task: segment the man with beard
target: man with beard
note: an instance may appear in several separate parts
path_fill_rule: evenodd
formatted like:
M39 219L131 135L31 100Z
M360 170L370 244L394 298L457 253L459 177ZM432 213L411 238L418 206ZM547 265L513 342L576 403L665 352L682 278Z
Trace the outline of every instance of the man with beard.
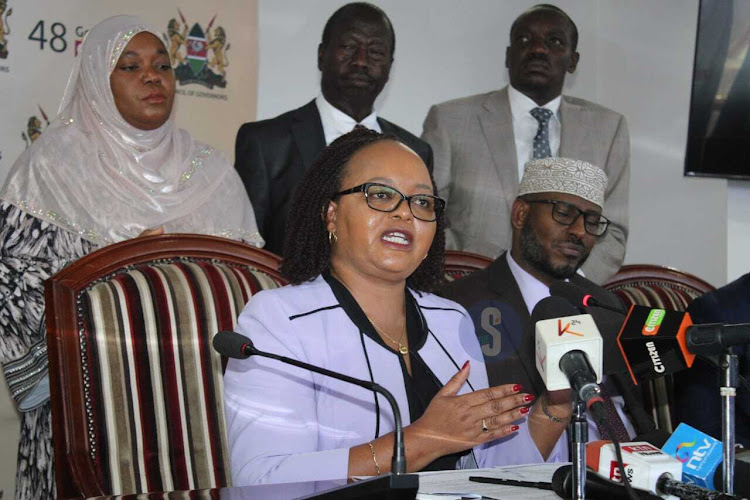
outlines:
M350 132L357 124L385 134L393 134L417 153L432 172L432 152L430 146L402 128L378 116L372 105L388 80L395 49L395 35L390 20L380 8L367 3L350 3L339 8L326 23L318 49L318 68L321 72L321 94L304 106L268 120L244 124L239 130L236 141L235 166L242 179L252 203L260 232L266 242L266 249L281 255L284 241L286 219L294 189L319 152L341 135Z
M567 437L563 435L571 414L571 396L569 390L547 393L535 364L535 327L530 314L538 302L549 295L549 285L555 280L567 280L583 289L601 302L611 306L622 307L616 297L577 273L592 251L613 223L602 214L608 177L601 169L586 162L562 158L547 158L528 162L509 216L512 229L511 251L502 254L489 267L447 285L441 295L461 303L472 317L486 363L490 386L513 383L522 385L524 391L535 395L539 401L529 415L527 428L538 426L547 433L546 442L556 443L553 448L536 443L532 447L530 434L540 436L539 431L520 434L517 448L527 462L568 460ZM611 357L621 355L616 350L604 352L605 373L610 372L601 385L608 395L609 420L618 439L628 441L635 435L651 432L654 428L653 420L644 411L640 395L627 374L607 368L617 365ZM592 441L603 436L591 420L588 434ZM607 345L611 345L618 331L601 331ZM556 442L549 435L560 437Z
M521 14L512 25L505 60L511 85L500 90L450 101L432 107L425 121L422 138L431 145L435 156L435 178L440 196L446 199L446 248L472 252L492 257L509 248L511 232L509 215L526 162L535 159L556 156L580 159L602 167L610 179L603 208L614 221L583 267L584 274L595 283L603 283L618 270L624 258L627 230L630 146L627 125L623 116L589 101L561 95L566 74L574 72L579 61L577 28L565 12L555 6L543 4L533 7Z

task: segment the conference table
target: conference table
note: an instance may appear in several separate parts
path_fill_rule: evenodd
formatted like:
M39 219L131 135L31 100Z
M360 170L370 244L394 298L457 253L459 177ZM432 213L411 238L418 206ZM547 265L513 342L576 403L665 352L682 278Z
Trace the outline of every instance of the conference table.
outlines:
M551 500L559 498L552 490L484 483L469 481L470 477L509 479L521 481L549 483L555 470L566 464L554 463L452 471L428 472L419 474L419 489L416 495L416 500L503 500L508 499L527 500ZM158 500L162 499L177 500L181 499L260 500L289 500L315 497L347 486L346 481L328 481L323 482L216 488L212 489L99 497L96 500Z

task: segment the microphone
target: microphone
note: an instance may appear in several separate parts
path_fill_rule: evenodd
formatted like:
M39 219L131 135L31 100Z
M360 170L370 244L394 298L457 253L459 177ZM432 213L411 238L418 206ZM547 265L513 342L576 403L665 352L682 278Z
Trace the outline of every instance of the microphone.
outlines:
M627 373L628 369L622 356L617 354L620 350L617 341L617 337L622 327L626 311L624 309L610 306L596 299L584 286L564 281L556 281L551 283L549 290L551 295L563 298L575 305L583 313L591 314L603 338L603 353L606 353L603 360L603 374L607 375ZM591 285L592 292L596 294L603 293L598 288Z
M671 478L682 479L682 463L645 440L620 444L624 471L632 486L655 493L660 493L657 488L657 484L660 477L666 474ZM622 479L613 443L609 441L596 441L588 444L586 451L586 462L588 467L604 477L621 484Z
M580 308L582 306L585 308L595 307L605 309L609 311L616 312L624 315L628 312L623 308L609 305L598 300L581 287L568 281L558 280L551 283L549 287L550 295L563 298Z
M587 471L585 489L587 498L594 500L632 500L626 487L621 484L615 483L600 476L591 471ZM573 497L572 484L572 467L569 465L565 465L556 470L552 478L552 488L555 493L562 498L569 499ZM641 489L633 488L637 498L648 500L661 500L661 497L655 495Z
M403 429L400 411L396 401L391 392L376 383L355 378L284 356L258 350L249 338L233 331L220 331L214 336L213 347L218 353L224 356L237 359L245 359L252 355L255 355L272 359L362 387L373 391L382 394L391 406L394 417L395 428L394 449L392 461L392 474L406 476L406 464ZM416 474L407 476L417 478Z
M618 336L617 341L629 372L635 384L640 380L648 380L683 370L692 366L696 354L688 350L686 337L692 321L688 313L632 305Z
M695 485L671 479L665 475L659 478L657 486L657 490L663 494L670 495L683 499L692 500L732 500L740 498L732 495L699 487Z
M733 346L742 345L750 343L750 324L738 324L726 325L714 323L710 324L693 325L688 328L686 336L686 340L687 348L691 353L701 355L712 355L725 353L726 349Z
M532 320L536 325L536 367L549 391L571 388L589 408L597 402L602 402L601 390L597 383L601 381L602 371L602 339L592 317L586 314L582 315L567 301L559 297L547 297L538 303L532 313Z
M621 447L625 473L634 488L638 488L660 495L699 500L708 499L726 499L735 497L680 480L684 473L683 465L679 459L674 458L650 443L643 441L639 442L622 443ZM588 444L587 449L587 466L602 476L618 483L622 481L617 464L613 443L606 441L598 441Z
M680 423L662 448L664 452L674 457L683 464L683 479L687 482L701 486L705 488L716 489L716 485L721 485L721 466L723 455L722 442L684 423ZM714 480L718 472L719 479L716 483Z
M636 383L636 379L645 380L673 373L692 366L695 355L720 355L732 346L750 344L750 324L713 324L693 325L688 313L664 310L635 305L627 312L623 309L611 306L596 299L582 287L573 283L559 280L551 283L549 289L552 296L561 297L574 304L582 311L591 311L597 325L603 332L618 332L618 343L628 370ZM593 312L592 307L627 315L624 321L619 317ZM607 374L619 372L611 357L605 360Z
M662 448L664 452L674 456L683 463L683 480L688 483L696 484L705 488L716 489L723 484L723 477L721 465L723 460L722 442L684 423L680 423L676 430ZM734 490L736 494L746 497L750 497L750 450L742 450L738 449L735 458Z

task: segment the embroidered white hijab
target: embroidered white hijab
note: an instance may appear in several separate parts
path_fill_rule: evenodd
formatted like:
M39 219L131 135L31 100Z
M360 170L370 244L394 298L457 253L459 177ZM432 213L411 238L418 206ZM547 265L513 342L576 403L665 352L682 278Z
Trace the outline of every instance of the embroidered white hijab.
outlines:
M73 232L99 245L108 244L137 236L146 229L163 226L166 232L202 233L239 239L261 247L264 243L258 232L252 207L240 178L228 160L218 151L193 139L189 133L176 127L173 113L165 124L154 130L140 130L127 123L117 110L110 84L110 76L121 54L131 39L140 32L147 31L159 37L159 33L135 16L115 16L96 25L88 33L71 74L56 118L36 141L16 161L0 194L0 198L34 216Z

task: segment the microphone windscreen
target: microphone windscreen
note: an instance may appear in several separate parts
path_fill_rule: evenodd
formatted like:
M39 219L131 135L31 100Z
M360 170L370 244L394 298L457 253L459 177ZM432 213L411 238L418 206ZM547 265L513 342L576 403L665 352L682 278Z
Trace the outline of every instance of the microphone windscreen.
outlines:
M249 357L249 353L245 353L245 346L252 346L250 339L243 335L232 331L220 331L213 337L213 348L220 354L230 358L241 359L245 359Z
M551 283L549 287L550 295L562 298L566 300L576 307L579 308L585 305L584 300L589 294L582 288L570 282L559 280Z
M553 491L561 498L570 498L571 488L570 486L565 484L571 480L571 466L569 465L559 467L553 474L551 482Z
M596 474L592 471L586 470L586 498L594 500L632 500L626 488L622 485L608 480ZM572 473L572 465L566 465L557 469L553 475L551 483L554 492L560 497L564 499L568 499L573 498ZM661 497L640 489L632 488L637 499L656 500L661 500Z
M560 297L549 296L543 299L537 303L532 312L532 321L535 323L539 321L550 319L560 318L579 315L580 313L570 302Z
M628 370L621 354L616 340L625 319L622 314L600 307L586 307L586 312L592 316L603 338L604 364L603 368L606 375L619 374L627 374ZM562 298L579 307L583 305L584 298L591 295L584 287L568 282L559 280L550 284L550 292L552 296Z

